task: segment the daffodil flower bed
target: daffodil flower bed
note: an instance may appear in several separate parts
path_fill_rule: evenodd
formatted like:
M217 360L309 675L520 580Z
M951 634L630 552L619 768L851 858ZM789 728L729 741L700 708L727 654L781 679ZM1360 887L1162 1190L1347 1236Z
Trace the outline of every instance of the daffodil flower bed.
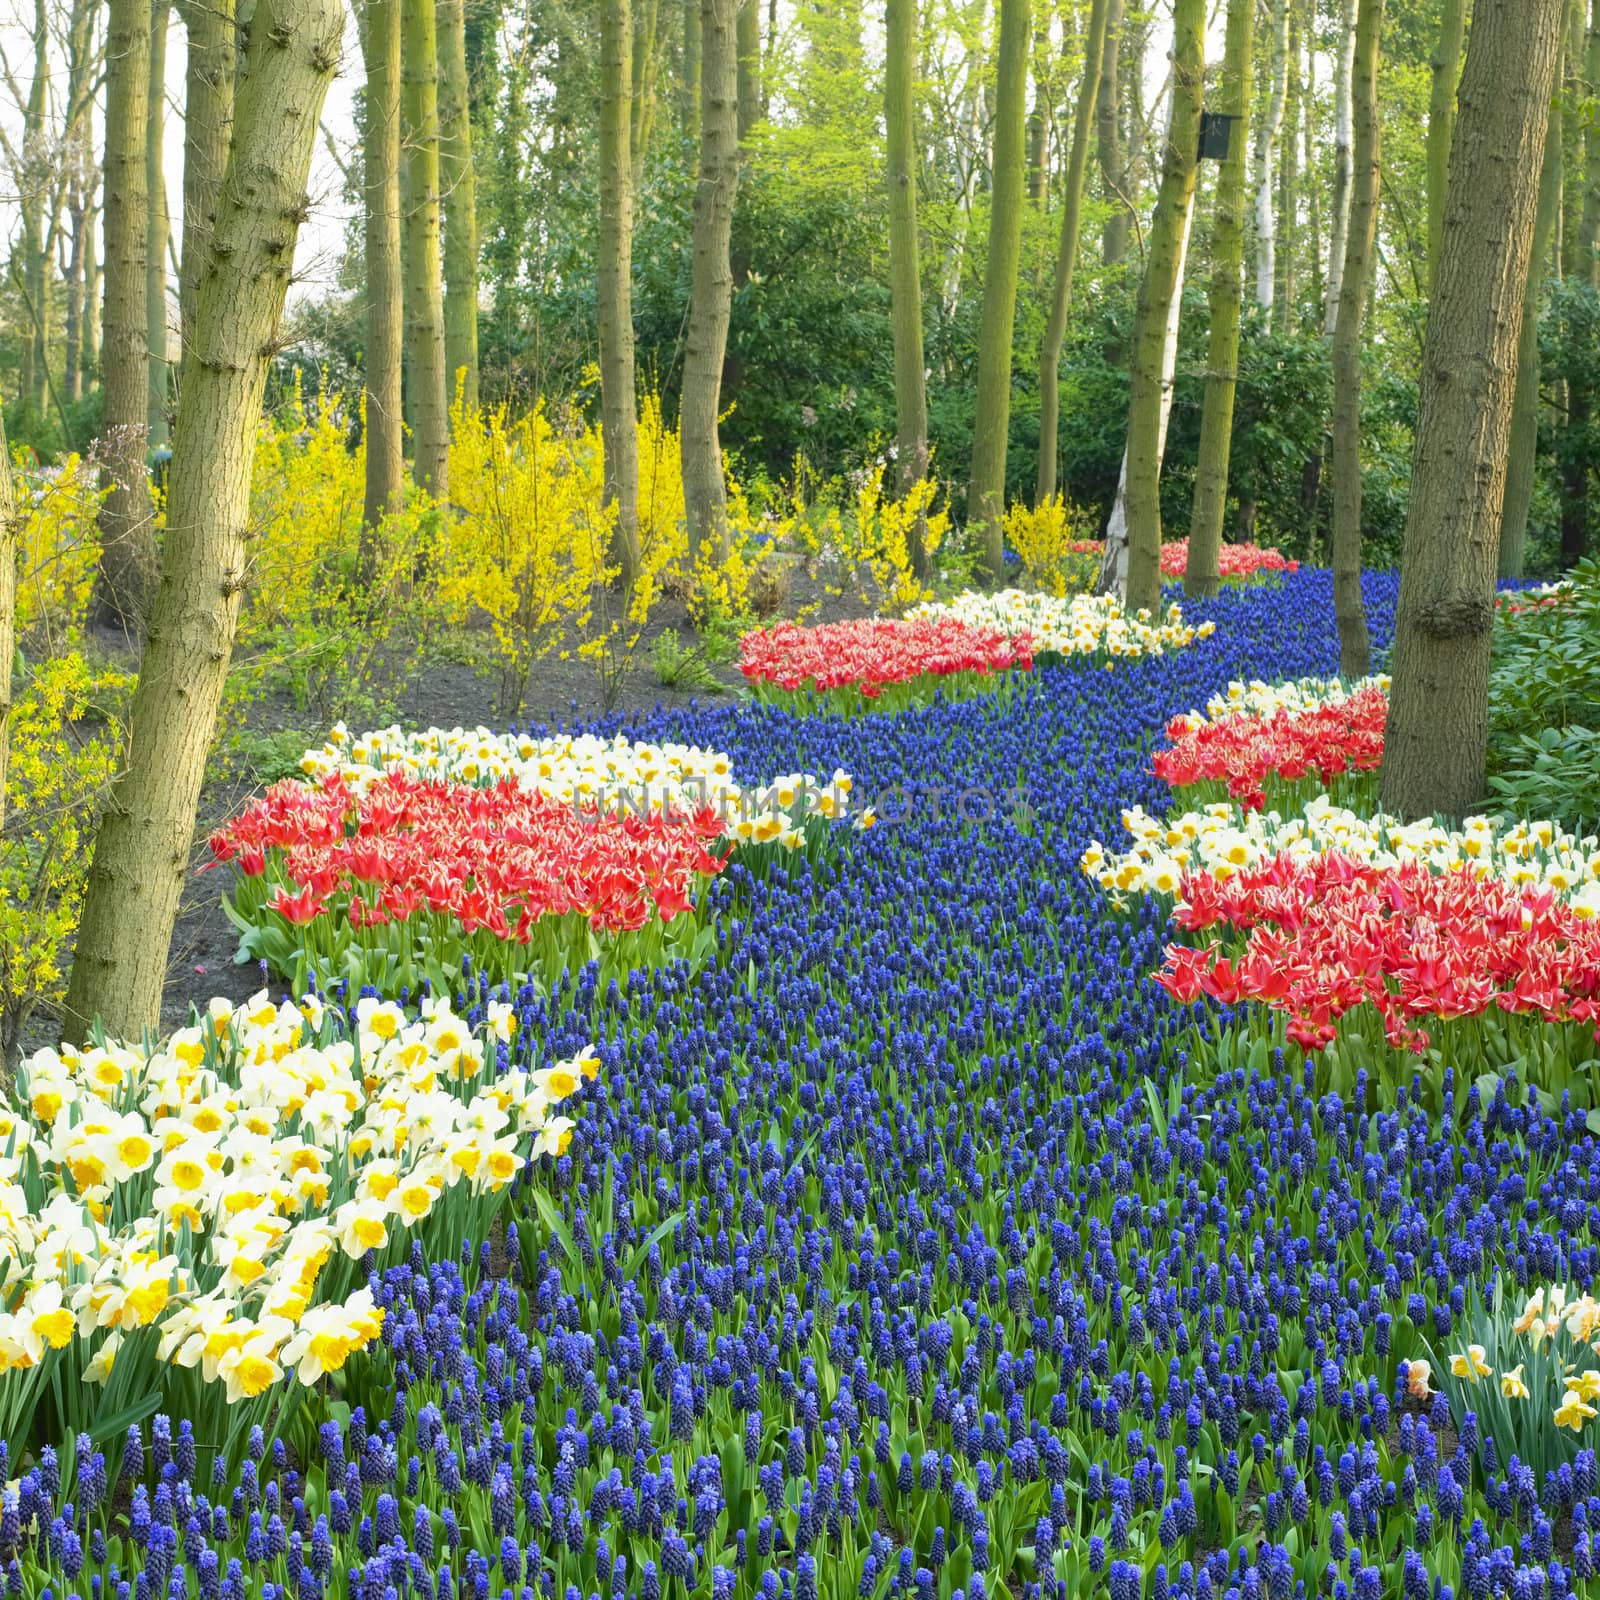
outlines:
M913 618L950 619L1029 642L1035 666L1050 666L1073 660L1109 666L1116 661L1163 655L1209 637L1216 630L1213 622L1186 624L1180 605L1170 604L1156 617L1142 610L1130 615L1115 596L1077 594L1065 598L1010 588L993 594L966 591L949 601L927 603L910 613Z
M223 1450L242 1428L286 1411L380 1335L383 1319L368 1285L370 1272L402 1258L416 1238L449 1256L465 1240L479 1243L531 1161L564 1153L575 1124L554 1109L598 1070L593 1052L535 1071L498 1071L497 1052L517 1028L510 1006L490 1002L481 1038L441 999L411 1017L394 1004L364 997L347 1027L316 999L274 1005L263 994L236 1010L219 999L197 1023L146 1049L109 1042L41 1051L23 1061L0 1115L0 1438L49 1441L80 1433L106 1440L162 1404L225 1431L202 1442Z
M1210 696L1203 711L1192 710L1173 719L1169 727L1180 723L1190 731L1235 716L1270 717L1278 713L1316 710L1340 702L1365 689L1375 688L1387 693L1392 685L1388 673L1376 673L1358 679L1312 675L1274 684L1258 679L1229 681L1226 691Z

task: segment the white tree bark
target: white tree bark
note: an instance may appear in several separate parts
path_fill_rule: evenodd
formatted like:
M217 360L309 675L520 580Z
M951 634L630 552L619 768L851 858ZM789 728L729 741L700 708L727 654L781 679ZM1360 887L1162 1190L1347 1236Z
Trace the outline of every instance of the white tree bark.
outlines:
M1255 153L1256 299L1261 308L1268 311L1273 306L1276 262L1275 162L1286 107L1289 30L1289 0L1273 0L1271 44L1272 56L1271 84L1267 108L1258 129Z
M1324 334L1331 338L1337 325L1339 296L1344 264L1351 192L1353 132L1352 85L1355 43L1355 0L1340 0L1338 41L1334 56L1335 113L1333 190L1331 199Z

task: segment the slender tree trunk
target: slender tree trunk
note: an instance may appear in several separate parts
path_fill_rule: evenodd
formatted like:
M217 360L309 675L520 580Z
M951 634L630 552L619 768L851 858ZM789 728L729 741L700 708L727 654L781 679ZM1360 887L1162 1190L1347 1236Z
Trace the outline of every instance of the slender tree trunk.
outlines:
M103 337L102 304L104 273L97 246L98 224L104 210L103 205L91 204L87 210L84 251L84 305L81 364L87 392L93 392L102 386L102 361ZM92 201L95 178L91 177L90 197Z
M478 331L478 250L475 173L466 51L464 0L437 0L438 38L440 73L438 92L439 167L442 195L445 364L448 400L453 404L458 394L469 411L477 409L479 386Z
M1290 11L1289 0L1272 0L1271 65L1270 88L1265 113L1257 131L1255 155L1255 264L1257 304L1265 311L1273 308L1276 276L1275 160L1286 107Z
M1160 493L1167 334L1174 308L1181 295L1183 262L1193 203L1204 79L1205 0L1177 0L1174 4L1171 109L1159 191L1150 229L1146 266L1138 297L1133 344L1126 457L1127 603L1131 610L1157 610L1160 599Z
M417 484L441 501L448 496L449 379L447 374L441 263L440 142L438 107L438 61L435 0L403 0L403 132L406 148L405 182L407 291L405 298L406 341L414 434L413 476Z
M630 6L633 34L631 54L632 102L630 113L631 179L633 190L636 194L643 185L644 169L654 132L657 102L659 0L641 0L637 6Z
M66 1033L80 1042L97 1016L112 1037L134 1040L159 1024L169 944L186 873L206 756L213 737L248 563L249 486L264 385L284 302L322 101L337 62L343 18L337 0L256 0L238 89L233 147L219 201L210 269L201 280L192 358L180 398L161 576L131 715L128 763L114 788L97 836L66 1001Z
M628 0L601 0L600 212L598 301L605 499L616 512L610 555L623 589L631 589L639 568L637 430L631 295L632 177L631 124L633 27Z
M1071 304L1073 281L1077 259L1090 136L1096 113L1100 75L1103 67L1108 19L1114 0L1093 0L1085 39L1083 76L1075 112L1073 138L1066 175L1062 217L1051 301L1040 361L1040 440L1034 504L1041 507L1054 497L1057 487L1059 396L1059 366Z
M152 6L149 91L146 104L147 126L145 145L146 185L149 207L149 231L146 266L146 309L148 357L147 372L149 443L152 448L164 448L169 440L168 410L170 387L166 263L169 225L164 166L165 68L169 10L166 0L159 0Z
M1219 109L1235 118L1229 155L1220 172L1212 232L1213 269L1210 290L1210 324L1204 399L1185 581L1185 593L1195 596L1216 594L1220 581L1220 553L1227 500L1241 320L1244 223L1255 0L1229 0Z
M738 114L738 136L742 143L761 116L761 75L760 0L737 0L736 35L737 64L736 87Z
M1545 275L1561 201L1564 109L1561 95L1551 99L1537 200L1528 278L1520 318L1506 476L1497 560L1498 575L1519 578L1524 567L1528 521L1537 477L1537 443L1542 371L1538 335Z
M1302 107L1302 89L1300 77L1300 48L1301 16L1298 4L1291 3L1289 45L1286 57L1286 85L1284 122L1280 146L1274 299L1278 329L1287 333L1292 325L1295 291L1295 263L1298 241L1300 123Z
M1428 814L1461 817L1482 799L1486 761L1488 680L1496 566L1515 379L1518 315L1526 294L1540 175L1561 46L1562 0L1477 0L1461 79L1433 307L1426 328L1415 448L1403 554L1381 789L1383 809L1409 819Z
M45 0L36 0L32 33L33 68L24 109L20 163L14 177L22 226L20 281L24 292L28 331L21 350L21 389L24 400L37 416L45 410L49 389L50 316L52 305L48 212L51 164L47 121L51 67L49 19Z
M916 0L886 0L885 112L889 221L889 268L894 362L897 466L901 493L910 492L925 477L928 465L927 412L917 211L915 120L915 79L919 33ZM910 553L913 573L919 583L927 582L929 565L923 526L913 528Z
M1003 567L1003 523L1014 325L1022 226L1024 142L1029 34L1029 0L1001 0L988 245L976 385L976 412L968 502L968 525L981 540L981 566L989 581L999 580Z
M1584 196L1587 185L1586 156L1582 132L1583 117L1576 115L1564 120L1564 174L1559 275L1568 278L1586 275L1586 265L1580 266ZM1566 41L1560 94L1576 109L1588 103L1593 90L1589 80L1586 41L1587 0L1568 0Z
M1042 206L1046 195L1048 147L1051 118L1051 63L1050 18L1048 8L1042 4L1035 8L1031 53L1033 84L1033 99L1027 121L1025 168L1027 198L1034 206Z
M941 304L946 321L954 315L960 296L967 233L970 226L972 204L978 183L980 160L978 152L985 116L984 86L985 46L989 33L989 0L971 0L966 15L966 33L973 41L964 88L965 112L971 156L961 176L960 188L943 271Z
M700 133L701 67L701 13L700 0L683 0L682 80L680 87L680 130L685 138L698 144Z
M1119 68L1126 0L1110 0L1100 63L1097 132L1098 155L1103 195L1111 210L1102 232L1102 260L1108 266L1120 264L1126 258L1131 222L1131 197L1125 191L1127 168L1121 137L1121 114Z
M186 353L193 340L200 281L206 269L221 182L226 164L232 126L235 71L235 33L234 0L180 0L180 14L186 27L187 49L184 128L183 231L180 282L181 350Z
M67 405L75 404L82 396L82 346L85 305L85 278L87 231L87 209L82 194L82 177L74 172L69 188L68 213L70 253L65 282L63 395Z
M1579 254L1580 269L1591 287L1600 288L1600 120L1592 116L1584 121L1585 181ZM1600 0L1591 0L1588 35L1586 40L1588 80L1592 91L1600 87Z
M154 571L155 543L145 459L149 411L146 291L149 215L145 152L151 40L151 0L110 0L107 29L107 75L105 128L104 303L102 326L102 459L108 489L100 513L102 551L94 601L101 618L130 628L139 624Z
M728 542L726 492L718 428L721 384L731 307L732 278L730 244L739 168L736 31L737 0L702 0L701 131L699 180L694 203L691 286L680 402L680 449L691 562L715 568L724 558Z
M1340 643L1340 671L1347 676L1363 676L1369 669L1370 643L1360 582L1362 485L1359 444L1360 366L1368 281L1376 232L1381 164L1377 92L1377 75L1384 0L1359 0L1354 77L1354 133L1352 199L1338 317L1332 348L1334 389L1331 464L1333 504L1332 559L1335 613Z
M1439 30L1430 64L1431 83L1426 142L1428 265L1430 289L1436 275L1438 251L1442 231L1451 140L1454 126L1456 94L1465 32L1466 0L1442 0Z
M1307 15L1303 77L1302 81L1304 113L1301 120L1303 141L1301 169L1305 175L1307 192L1307 216L1304 248L1300 253L1308 268L1310 279L1310 303L1320 309L1323 289L1323 265L1321 231L1321 189L1315 133L1317 101L1315 8L1311 7Z
M0 407L0 835L4 831L8 807L9 748L12 701L13 669L16 651L16 584L19 534L20 530L12 481L10 454L5 432L3 407Z
M1324 333L1331 338L1337 325L1350 204L1353 132L1352 111L1352 84L1355 38L1355 0L1340 0L1339 29L1334 56L1335 86L1334 170L1331 203Z
M365 496L361 558L361 572L371 577L377 558L377 536L385 517L399 510L404 492L402 369L404 336L400 174L401 133L401 0L365 0L362 34L366 87L363 158L364 244L367 285L365 388Z

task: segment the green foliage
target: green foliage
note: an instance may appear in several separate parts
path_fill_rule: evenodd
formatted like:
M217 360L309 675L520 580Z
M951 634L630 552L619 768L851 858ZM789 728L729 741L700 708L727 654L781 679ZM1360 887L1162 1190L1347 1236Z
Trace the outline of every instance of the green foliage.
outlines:
M712 668L704 640L699 646L685 647L682 643L678 631L668 628L658 635L654 649L654 666L657 680L662 686L682 692L720 693L723 687Z

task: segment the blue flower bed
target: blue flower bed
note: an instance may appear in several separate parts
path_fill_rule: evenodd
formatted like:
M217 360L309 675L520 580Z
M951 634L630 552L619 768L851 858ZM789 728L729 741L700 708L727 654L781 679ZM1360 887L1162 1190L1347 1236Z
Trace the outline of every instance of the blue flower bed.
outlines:
M1591 1282L1600 1217L1600 1147L1582 1123L1498 1103L1463 1135L1410 1107L1368 1118L1265 1057L1225 1060L1148 979L1166 935L1153 913L1114 914L1076 867L1086 841L1115 835L1123 806L1164 802L1147 756L1166 719L1239 676L1292 677L1336 666L1329 576L1303 572L1270 589L1236 588L1196 608L1219 628L1194 648L1113 670L1048 669L1002 710L981 699L881 719L806 719L751 706L656 715L639 731L727 748L739 770L848 769L867 793L915 783L904 820L851 836L832 866L723 880L722 959L696 975L568 985L550 1003L523 997L524 1038L546 1060L598 1041L605 1068L586 1089L573 1150L524 1199L505 1251L390 1270L377 1289L388 1314L383 1353L350 1374L310 1451L255 1442L241 1471L209 1475L162 1418L107 1465L92 1446L29 1467L0 1520L8 1592L112 1600L336 1596L359 1600L731 1600L1238 1597L1588 1594L1600 1511L1593 1455L1584 1449L1541 1483L1446 1404L1408 1400L1401 1361L1458 1332L1469 1294L1492 1280ZM1396 584L1365 581L1375 640L1388 641Z

